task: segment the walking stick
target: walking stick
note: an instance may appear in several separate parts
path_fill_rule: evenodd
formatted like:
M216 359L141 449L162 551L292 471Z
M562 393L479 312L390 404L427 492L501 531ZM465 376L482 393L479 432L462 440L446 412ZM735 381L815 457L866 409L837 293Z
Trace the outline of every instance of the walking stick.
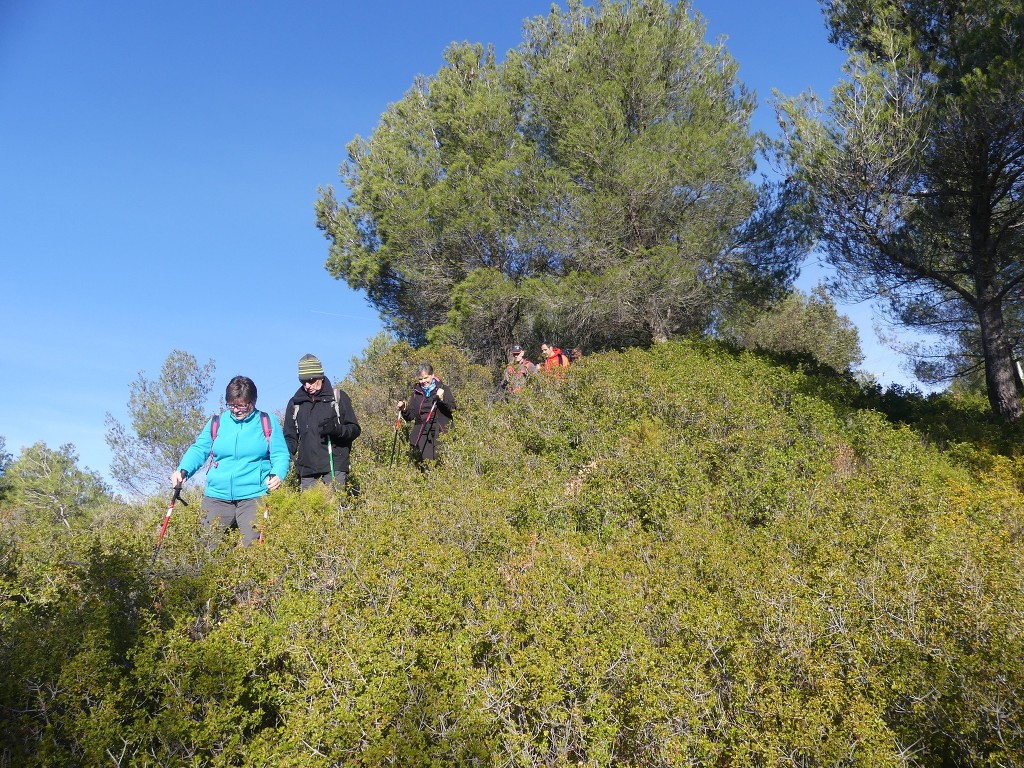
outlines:
M401 412L400 409L395 424L393 444L389 464L390 469L393 465L396 451L401 419Z
M269 519L269 499L263 504L263 520L260 529L259 536L257 542L258 545L262 545L264 542L265 529Z
M422 424L416 439L414 442L422 457L423 450L419 446L419 441L423 436L424 428L428 428L431 423L439 400L435 399L428 414L427 418ZM429 441L429 429L426 436Z
M166 533L173 510L176 502L180 501L182 505L187 506L187 503L180 495L183 485L179 484L173 487L173 494L167 511L164 517L160 532L155 546L153 558L151 566L156 564L157 557L162 545L162 541Z
M257 513L262 506L263 516L259 531L259 535L256 543L261 545L264 541L266 527L269 523L269 511L270 507L269 498L269 494L282 486L279 478L272 474L268 476L266 483L268 487L267 494L258 498L262 500L256 502L257 506ZM276 478L279 482L274 488L270 488L270 484L271 478Z

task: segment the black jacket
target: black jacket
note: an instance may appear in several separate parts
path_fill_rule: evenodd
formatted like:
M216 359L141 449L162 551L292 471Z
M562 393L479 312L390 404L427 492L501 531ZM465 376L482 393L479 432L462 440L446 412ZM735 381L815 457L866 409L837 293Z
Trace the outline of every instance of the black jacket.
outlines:
M434 377L435 385L428 396L423 387L417 383L405 407L401 412L402 419L414 422L409 435L410 443L417 449L423 459L435 459L435 445L437 436L448 428L456 405L451 391L440 380ZM437 396L438 390L444 390L444 395L440 400Z
M311 399L302 385L289 401L284 416L284 435L289 451L294 458L296 470L300 477L320 476L331 472L328 439L332 447L335 472L348 472L351 443L362 433L350 401L345 391L339 390L337 416L334 407L334 389L329 379L324 377L321 389Z

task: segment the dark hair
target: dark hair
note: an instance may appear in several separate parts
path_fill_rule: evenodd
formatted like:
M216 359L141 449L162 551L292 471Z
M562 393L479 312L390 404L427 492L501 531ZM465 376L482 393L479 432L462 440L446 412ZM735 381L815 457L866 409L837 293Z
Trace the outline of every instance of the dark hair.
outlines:
M239 375L231 379L226 388L225 393L225 401L229 403L241 400L254 405L257 399L257 388L254 382L248 377Z
M433 369L431 364L425 363L421 363L417 369L417 376L427 375L425 374L433 375Z

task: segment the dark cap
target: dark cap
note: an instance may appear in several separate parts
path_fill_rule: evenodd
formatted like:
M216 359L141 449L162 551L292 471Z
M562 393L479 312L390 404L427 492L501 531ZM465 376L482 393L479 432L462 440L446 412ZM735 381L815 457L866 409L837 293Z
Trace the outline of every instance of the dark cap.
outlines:
M511 354L515 355L524 352L524 350L521 346L517 345L513 345L510 350Z

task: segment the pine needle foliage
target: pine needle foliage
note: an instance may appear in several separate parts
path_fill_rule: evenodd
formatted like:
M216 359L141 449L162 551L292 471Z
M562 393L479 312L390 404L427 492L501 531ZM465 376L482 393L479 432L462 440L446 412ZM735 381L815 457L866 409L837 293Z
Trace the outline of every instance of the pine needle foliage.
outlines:
M245 549L199 529L192 504L177 515L156 567L150 567L152 532L164 510L158 500L88 532L56 530L48 545L18 544L2 530L0 693L1 765L508 766L853 766L1016 765L1024 761L1024 555L1024 462L977 443L944 441L942 451L921 432L859 405L866 393L852 381L704 343L672 342L654 348L587 357L562 380L539 380L509 403L468 403L445 441L437 464L422 472L402 460L391 467L374 451L353 452L360 495L274 493L263 546Z

